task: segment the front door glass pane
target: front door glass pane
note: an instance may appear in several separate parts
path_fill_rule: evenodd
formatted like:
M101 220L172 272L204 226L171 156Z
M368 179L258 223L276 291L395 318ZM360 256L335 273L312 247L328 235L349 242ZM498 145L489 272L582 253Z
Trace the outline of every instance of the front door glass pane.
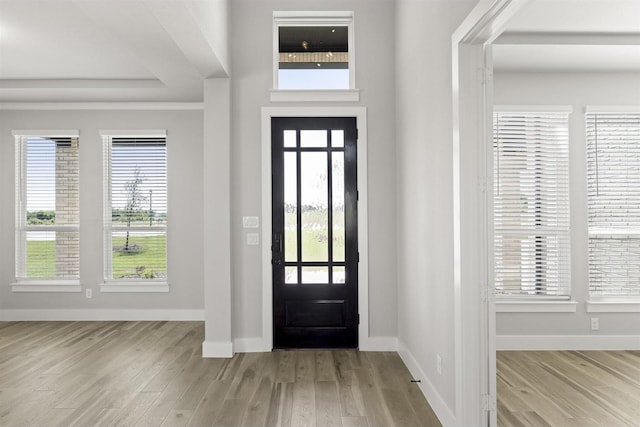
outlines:
M323 147L327 147L327 130L301 130L300 133L300 146L304 148Z
M291 147L296 147L296 130L285 130L284 132L283 145L288 148Z
M333 228L333 261L345 261L345 207L344 184L344 152L334 152L332 155L332 212Z
M297 215L298 211L297 206L297 165L295 152L284 152L284 215L285 227L284 231L285 235L284 241L285 257L285 261L289 262L293 262L297 261Z
M288 266L290 267L285 267L285 284L297 284L298 282L298 267L294 267Z
M301 152L301 195L302 229L302 262L319 261L328 262L328 183L327 152Z
M331 146L334 147L338 148L340 147L344 147L344 130L332 130L331 133Z
M302 267L302 284L328 284L328 267L315 267Z

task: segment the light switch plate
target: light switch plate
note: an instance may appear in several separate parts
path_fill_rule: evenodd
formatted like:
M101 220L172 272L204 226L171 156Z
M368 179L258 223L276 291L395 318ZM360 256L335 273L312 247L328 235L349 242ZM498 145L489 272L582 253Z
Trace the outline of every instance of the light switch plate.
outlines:
M242 218L243 222L243 228L258 228L259 226L259 217L257 216L245 216Z
M259 245L259 241L260 241L258 233L247 233L246 235L246 239L247 245Z

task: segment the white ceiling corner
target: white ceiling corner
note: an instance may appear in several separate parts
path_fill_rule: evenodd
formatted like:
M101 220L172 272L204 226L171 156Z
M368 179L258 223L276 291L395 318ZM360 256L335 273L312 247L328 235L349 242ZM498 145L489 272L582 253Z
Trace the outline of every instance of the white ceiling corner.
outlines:
M46 1L26 0L0 0L0 102L57 102L156 101L197 102L202 101L202 83L204 78L223 76L227 73L204 33L212 30L196 20L186 4L189 0L50 0Z
M640 72L640 0L533 0L508 25L503 36L497 39L493 49L494 57L494 70L499 71L549 71L574 72Z

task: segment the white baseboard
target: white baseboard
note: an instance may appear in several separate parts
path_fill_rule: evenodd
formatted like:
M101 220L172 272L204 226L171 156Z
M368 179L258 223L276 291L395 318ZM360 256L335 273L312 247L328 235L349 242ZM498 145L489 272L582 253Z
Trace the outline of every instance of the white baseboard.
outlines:
M441 423L444 427L457 425L456 417L454 413L446 403L430 381L418 362L412 354L401 341L398 341L398 352L400 356L410 372L413 378L422 380L417 384Z
M261 337L255 337L253 338L238 338L233 340L234 351L239 353L262 352L268 352L272 351L272 344L267 342ZM397 338L393 337L371 337L360 340L359 351L388 351L392 352L397 351Z
M266 342L261 336L256 338L244 338L234 339L233 343L234 351L238 353L268 352L272 351L272 346Z
M360 351L389 351L394 352L398 350L398 339L395 337L368 337L360 339L359 348Z
M505 350L524 351L529 350L536 351L553 350L557 351L566 350L640 350L640 335L498 335L496 338L496 346L497 350Z
M203 358L229 358L233 357L234 351L232 342L210 341L204 341L202 345L202 354Z
M204 310L200 309L187 309L183 310L175 309L151 309L147 310L125 309L4 309L0 311L0 321L204 321Z

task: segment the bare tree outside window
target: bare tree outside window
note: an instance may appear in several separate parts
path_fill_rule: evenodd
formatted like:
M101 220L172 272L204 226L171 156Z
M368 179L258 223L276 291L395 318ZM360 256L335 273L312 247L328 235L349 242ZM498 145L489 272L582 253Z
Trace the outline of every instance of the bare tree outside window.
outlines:
M130 246L130 233L131 223L141 216L143 204L147 199L143 194L141 190L142 183L144 182L144 177L139 168L136 168L133 179L125 183L125 190L127 195L125 208L123 214L124 218L123 219L127 224L126 238L123 250L125 252L138 249L137 247Z

